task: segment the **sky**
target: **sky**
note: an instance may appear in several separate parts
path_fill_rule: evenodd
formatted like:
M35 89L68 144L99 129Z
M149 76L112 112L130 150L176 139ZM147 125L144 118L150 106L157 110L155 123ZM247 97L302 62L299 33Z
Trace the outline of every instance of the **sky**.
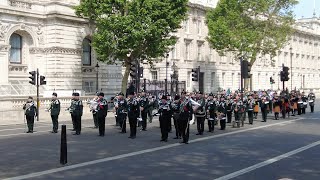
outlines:
M294 12L296 16L296 19L298 19L302 18L302 15L304 18L308 18L313 17L314 7L315 5L316 15L318 18L320 14L320 0L299 0L299 5L298 3L294 9Z

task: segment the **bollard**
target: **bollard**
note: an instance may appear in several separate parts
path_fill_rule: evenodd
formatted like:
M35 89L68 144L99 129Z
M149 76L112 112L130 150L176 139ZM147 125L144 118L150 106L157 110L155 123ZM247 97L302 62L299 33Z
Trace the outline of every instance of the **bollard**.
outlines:
M67 164L67 145L66 130L66 125L62 125L61 128L61 139L60 154L60 164L64 165Z

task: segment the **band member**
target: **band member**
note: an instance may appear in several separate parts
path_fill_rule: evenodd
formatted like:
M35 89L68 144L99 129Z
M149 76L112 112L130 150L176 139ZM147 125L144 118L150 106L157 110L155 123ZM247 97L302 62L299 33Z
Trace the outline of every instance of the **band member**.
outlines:
M75 129L75 133L72 135L80 135L81 133L81 119L83 112L83 104L79 97L80 96L79 93L74 93L74 99L71 103L71 106L68 108L73 111L69 112L71 113L72 118L74 122Z
M159 104L159 108L158 113L160 114L159 118L161 131L161 141L167 142L168 140L168 135L169 131L168 127L169 125L169 121L171 121L171 117L172 115L170 111L171 111L170 105L167 101L167 96L165 95L163 95L161 99L161 103Z
M233 107L233 103L230 96L228 96L227 99L226 103L227 107L227 123L231 123L232 121L232 115Z
M308 97L304 94L306 93L302 92L302 97L301 97L303 102L302 113L303 114L307 113L306 112L307 107L308 103Z
M148 98L148 101L149 105L148 103L147 113L149 121L149 123L152 123L153 117L152 111L154 110L155 106L155 99L154 97L150 95Z
M60 102L57 98L57 93L54 92L52 95L52 101L51 101L49 109L52 121L53 127L52 133L57 133L58 131L58 119L60 112Z
M279 100L278 96L276 96L273 101L273 105L274 109L273 108L275 119L276 120L278 120L281 107L282 103L281 100Z
M120 124L117 117L119 115L117 114L118 112L116 108L118 102L119 94L117 93L115 97L112 99L110 100L113 101L115 116L116 126L120 126Z
M249 124L251 124L252 126L253 122L253 109L255 105L255 102L251 94L248 96L248 100L246 105L248 114Z
M95 96L92 100L88 102L91 113L92 112L94 124L94 128L98 128L98 124L97 113L97 107L98 103L97 102L99 98L97 97L99 96Z
M74 93L76 92L72 93L71 103L69 108L67 108L67 112L68 110L69 112L70 113L73 127L72 131L75 131L76 127L75 129L75 120L72 114L72 113L74 110L75 96L76 93Z
M37 109L33 101L33 98L31 97L30 96L25 104L24 103L23 109L25 112L25 116L27 121L28 131L25 133L33 133L34 121L34 119L37 115Z
M309 104L311 112L312 114L314 111L314 104L315 98L316 98L314 93L311 91L308 96L309 102Z
M200 105L194 113L195 113L195 115L197 122L197 127L198 133L195 135L203 135L204 129L205 114L205 98L204 100L202 92L199 92L197 95L197 101Z
M128 138L134 139L136 138L137 124L137 118L139 117L140 113L139 106L138 102L136 98L134 98L134 92L129 92L128 96L127 107L129 121L130 127L130 136Z
M174 98L174 100L171 106L173 115L174 124L176 133L176 137L173 139L181 139L181 132L179 130L179 124L178 120L179 122L180 106L180 97L177 93Z
M267 110L269 106L268 107L269 102L266 97L264 97L260 100L260 104L259 102L260 106L262 115L262 122L266 122L267 120L267 116L268 112Z
M240 127L240 123L242 115L244 112L244 108L243 103L238 95L237 97L236 95L236 100L235 98L233 106L234 112L235 120L233 124L233 126L234 128L236 123L238 128Z
M304 107L303 101L301 96L299 94L298 99L298 115L301 115L302 114L302 110Z
M98 93L97 107L97 111L96 115L98 122L99 132L99 136L103 137L105 134L105 122L107 114L108 108L108 104L106 100L104 98L104 94L105 93L102 92Z
M206 105L206 108L208 116L208 122L209 132L214 132L214 128L216 119L216 114L218 106L218 101L217 103L216 98L214 98L212 93L210 93L209 96L208 101Z
M257 118L259 111L259 101L257 97L253 100L255 101L253 115L254 115L254 119L258 119Z
M142 120L141 124L142 126L142 131L146 131L147 123L147 117L149 102L148 103L148 98L146 98L146 95L144 90L142 90L140 100L139 102L141 115Z
M125 98L124 100L124 94L121 92L120 92L116 103L115 104L116 111L117 113L117 118L116 116L118 123L119 121L119 124L121 131L120 133L126 133L126 125L127 111L128 107L127 106L127 102Z
M186 93L184 90L181 94L180 105L180 113L178 123L179 121L178 127L179 125L181 136L182 134L183 141L180 143L183 143L188 144L189 136L189 120L191 119L193 111L192 106L192 105L189 99L186 98Z
M218 110L220 122L221 130L225 130L226 126L226 114L227 110L226 108L225 97L223 96L221 96L221 99L219 103Z

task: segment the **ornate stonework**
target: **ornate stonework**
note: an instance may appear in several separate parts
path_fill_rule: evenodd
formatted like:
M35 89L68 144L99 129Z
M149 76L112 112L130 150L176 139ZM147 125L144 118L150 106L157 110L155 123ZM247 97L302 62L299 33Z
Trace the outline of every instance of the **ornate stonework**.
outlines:
M10 47L10 45L0 45L0 52L5 52L9 51Z
M2 24L0 21L0 40L4 40L7 32L8 32L9 28L10 28L10 24Z
M44 48L40 48L32 47L34 48L30 48L29 52L32 54L68 54L81 55L82 53L82 49L65 48L61 47L56 47Z
M21 8L27 9L31 9L32 5L32 4L26 1L18 0L9 0L10 7L11 6Z

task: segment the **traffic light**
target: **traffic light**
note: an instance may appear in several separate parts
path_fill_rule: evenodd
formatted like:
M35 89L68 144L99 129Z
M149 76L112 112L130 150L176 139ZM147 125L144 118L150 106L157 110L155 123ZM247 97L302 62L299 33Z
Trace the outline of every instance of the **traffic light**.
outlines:
M288 81L290 79L289 76L289 68L285 66L283 66L284 80L284 81Z
M246 79L250 77L250 73L251 65L248 61L244 60L243 60L241 64L241 70L242 78Z
M29 84L36 85L36 75L37 75L36 71L31 71L28 73L32 76L28 77L32 80L28 82L31 83Z
M199 68L192 69L192 81L199 81L200 67L197 67Z
M138 78L137 77L137 66L136 62L131 62L130 65L130 76L134 79Z
M40 85L46 85L47 82L45 80L45 76L40 76Z

